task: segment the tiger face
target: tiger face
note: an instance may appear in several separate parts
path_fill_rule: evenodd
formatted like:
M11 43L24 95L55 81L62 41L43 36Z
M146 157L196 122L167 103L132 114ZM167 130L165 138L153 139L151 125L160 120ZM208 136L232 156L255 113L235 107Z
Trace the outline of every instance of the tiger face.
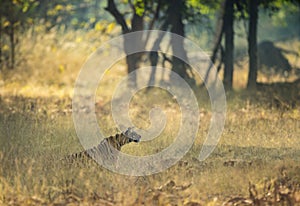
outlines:
M124 133L124 134L129 140L129 142L134 142L138 143L140 141L141 137L141 135L140 135L134 131L132 127L129 127Z
M133 128L128 128L126 131L121 133L114 136L112 136L108 138L106 138L109 145L120 151L122 146L123 146L132 142L134 142L138 143L140 141L141 137L141 135L140 135L133 130Z

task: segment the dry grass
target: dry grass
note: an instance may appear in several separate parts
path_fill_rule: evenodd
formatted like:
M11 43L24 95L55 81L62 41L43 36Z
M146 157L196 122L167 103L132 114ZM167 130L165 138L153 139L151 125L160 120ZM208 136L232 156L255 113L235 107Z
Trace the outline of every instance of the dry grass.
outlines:
M1 149L0 185L1 194L0 201L4 204L36 205L45 204L65 204L69 202L84 204L98 204L137 205L144 204L148 205L183 204L190 201L202 203L213 203L217 205L236 196L248 197L248 181L255 183L259 189L264 180L272 182L282 175L283 167L287 176L295 183L300 181L299 160L300 155L299 144L299 116L294 116L293 111L287 111L282 118L276 118L280 115L277 111L258 108L254 105L250 105L247 112L237 111L229 111L227 124L220 143L210 158L203 162L197 160L201 145L208 126L206 122L210 116L208 112L203 114L203 121L195 144L190 152L176 165L161 173L143 178L129 177L112 173L95 164L88 168L82 167L66 167L57 161L65 155L82 149L76 136L70 114L61 113L60 109L51 116L38 113L39 105L36 105L37 111L11 114L5 112L1 118ZM152 154L168 146L171 140L172 128L167 127L163 134L155 140L125 147L123 151L127 153L138 155ZM104 129L109 134L115 131L112 125L107 125ZM263 117L255 115L257 112L264 113ZM48 100L43 104L54 104ZM107 124L102 116L102 124ZM17 103L24 100L15 99Z
M204 89L196 89L201 113L201 124L196 141L187 155L174 166L160 173L144 177L129 177L113 173L95 164L88 167L70 167L62 165L58 160L65 155L82 149L77 137L71 117L71 100L74 83L79 70L85 59L97 44L102 43L94 40L94 47L90 47L90 43L80 40L96 34L81 34L71 33L58 38L54 32L41 37L36 37L36 45L26 57L28 61L14 71L1 72L0 115L0 204L7 205L156 205L203 205L220 205L225 202L229 203L236 197L249 198L249 182L256 185L257 195L253 198L260 199L264 194L264 182L274 183L284 176L289 178L288 184L293 183L295 199L299 204L300 160L300 125L299 84L267 87L262 86L256 93L240 92L227 93L228 109L224 131L217 148L207 160L200 163L197 159L208 129L211 113ZM130 114L135 124L143 129L149 126L148 113L153 106L159 106L166 112L168 123L162 134L154 140L124 147L123 151L130 154L139 155L152 154L167 147L175 139L180 119L180 110L173 98L168 94L159 90L153 90L146 95L142 90L132 99ZM97 93L96 110L99 124L107 136L117 132L110 111L111 93L126 71L121 61L107 73ZM28 41L24 50L33 46ZM242 80L235 80L237 85L243 85ZM241 70L238 74L245 75ZM78 42L71 41L78 38Z

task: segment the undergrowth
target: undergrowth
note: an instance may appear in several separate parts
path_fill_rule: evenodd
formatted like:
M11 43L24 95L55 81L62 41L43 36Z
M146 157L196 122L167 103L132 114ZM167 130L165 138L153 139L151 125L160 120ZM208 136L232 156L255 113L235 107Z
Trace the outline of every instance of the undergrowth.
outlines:
M227 92L227 108L225 129L216 148L209 158L204 161L199 161L198 156L208 131L211 117L211 108L205 87L194 89L199 104L200 126L193 146L183 158L173 166L160 173L142 177L133 177L116 174L96 164L86 167L62 165L60 161L65 155L83 150L75 130L72 115L72 103L73 89L77 75L86 58L106 38L98 40L93 33L82 34L70 33L59 39L53 30L52 32L36 38L34 43L24 37L23 50L28 52L25 64L12 71L1 71L0 114L0 204L7 205L65 205L69 204L88 205L188 205L195 204L220 205L240 202L252 204L256 201L289 201L299 205L300 161L300 104L299 82L268 85L259 85L257 91L249 92L242 90L243 79L246 74L246 70L238 70L237 75L243 74L243 78L234 77L237 91ZM150 126L149 113L152 107L160 107L165 113L168 122L162 133L153 140L125 146L122 151L128 154L139 156L155 154L172 144L180 126L181 111L174 97L168 93L159 89L154 89L149 91L140 90L131 100L129 114L133 123L140 128L146 129ZM111 103L112 93L126 72L124 61L120 61L107 72L96 92L95 106L98 123L104 134L108 136L119 132L111 113ZM89 36L92 42L84 41ZM266 185L270 185L267 193Z

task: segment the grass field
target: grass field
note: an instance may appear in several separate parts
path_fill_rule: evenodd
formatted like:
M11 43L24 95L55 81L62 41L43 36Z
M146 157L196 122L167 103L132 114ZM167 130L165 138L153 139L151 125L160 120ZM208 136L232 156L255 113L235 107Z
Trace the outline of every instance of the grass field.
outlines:
M1 72L0 110L0 205L191 205L256 204L269 201L269 205L277 203L300 205L300 83L259 85L257 92L236 91L227 93L227 110L225 127L219 143L209 158L202 162L197 159L208 130L211 113L209 104L204 89L195 89L199 101L201 121L197 137L192 149L175 165L160 173L144 177L132 177L113 173L95 164L86 167L62 165L59 160L66 155L83 149L77 137L72 119L72 94L75 80L79 70L92 48L80 41L70 49L65 42L61 47L51 49L51 40L49 36L49 48L39 48L30 55L26 68L20 67L15 71L5 71ZM162 134L152 141L126 145L122 151L129 154L140 155L153 154L165 148L173 142L179 126L180 109L172 97L161 90L155 89L146 94L142 90L132 99L130 115L133 121L140 129L149 127L148 112L154 106L159 106L166 112L168 122ZM110 103L111 93L122 76L126 73L124 65L115 65L102 81L102 86L97 92L96 111L99 124L106 136L115 134L117 130L111 115L111 107ZM238 74L242 76L246 71L238 70ZM236 85L243 85L236 80ZM42 58L39 54L46 54Z

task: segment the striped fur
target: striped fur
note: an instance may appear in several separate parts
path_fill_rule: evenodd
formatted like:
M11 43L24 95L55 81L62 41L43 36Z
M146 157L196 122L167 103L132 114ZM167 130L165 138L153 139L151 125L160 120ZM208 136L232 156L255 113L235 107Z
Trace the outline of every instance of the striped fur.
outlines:
M97 160L97 162L102 161L100 162L116 163L117 161L117 151L121 151L122 146L123 146L131 142L139 142L141 137L140 135L135 132L132 128L128 128L126 131L116 135L108 137L102 140L98 145L84 151L76 153L69 155L64 158L64 161L70 164L77 163L81 162L81 163L85 164L91 161L92 160Z

